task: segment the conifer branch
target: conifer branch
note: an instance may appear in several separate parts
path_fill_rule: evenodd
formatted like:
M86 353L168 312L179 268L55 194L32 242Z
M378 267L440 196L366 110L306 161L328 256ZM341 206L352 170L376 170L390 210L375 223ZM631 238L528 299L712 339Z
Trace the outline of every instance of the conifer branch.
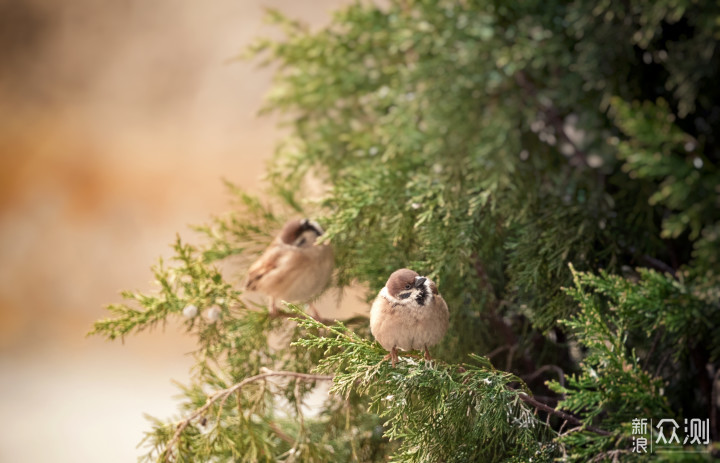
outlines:
M245 379L234 385L226 389L217 392L210 397L205 404L194 412L187 418L179 423L171 439L166 446L164 461L168 462L172 459L172 449L178 442L182 433L192 421L204 415L211 406L219 400L226 400L228 397L248 384L271 377L281 376L294 378L306 381L328 381L333 379L332 375L311 374L288 371L269 371Z
M371 458L412 463L438 461L537 462L628 459L628 417L684 415L711 420L714 439L718 440L720 321L717 262L720 228L717 198L720 121L706 117L719 111L718 73L711 50L717 40L712 10L700 2L672 7L645 1L632 16L611 1L600 15L594 2L530 2L508 9L490 9L473 2L394 2L382 7L359 1L333 17L330 26L315 33L274 12L271 19L288 33L283 40L263 40L251 48L278 66L277 87L265 108L287 114L295 130L280 147L268 177L273 193L286 202L281 213L236 189L240 209L199 229L210 242L199 247L176 241L173 267L156 266L157 293L124 292L127 304L108 307L113 318L96 323L93 333L117 339L175 318L198 339L197 375L183 391L187 408L179 424L154 419L145 441L153 446L145 460L234 461L345 461ZM408 352L394 368L381 359L387 352L371 337L366 316L340 322L314 318L291 305L277 319L245 307L241 294L213 264L233 255L245 262L263 250L284 219L302 212L303 184L315 172L326 194L313 212L335 251L336 283L341 287L353 281L379 290L392 270L405 266L433 275L453 312L451 327L429 363ZM331 393L345 399L344 424L341 399L324 402L316 416L301 416L302 396L318 382L332 379ZM545 379L550 369L560 376L543 382L556 396L532 394L525 381ZM289 347L277 349L271 340L291 327ZM275 419L289 401L298 408L287 420ZM572 272L576 284L571 286L566 266L570 261L585 272ZM288 376L269 392L268 376ZM632 276L622 276L624 266L640 267ZM473 362L453 365L444 361L469 357ZM631 72L607 73L608 66ZM486 358L470 354L491 351ZM685 400L702 394L703 401Z
M324 325L329 326L333 325L337 320L327 318L314 314L307 313L302 310L302 314L315 320ZM287 318L291 320L298 318L298 313L292 313L281 310L277 310L279 311L273 317L282 318Z
M286 442L290 444L294 444L294 439L287 434L279 427L274 423L269 421L268 425L273 432L281 439Z
M521 400L538 409L559 417L568 422L579 426L583 426L587 430L600 435L607 436L612 435L611 433L599 428L591 426L585 426L583 422L574 416L551 407L539 401L523 392L519 392L518 395Z

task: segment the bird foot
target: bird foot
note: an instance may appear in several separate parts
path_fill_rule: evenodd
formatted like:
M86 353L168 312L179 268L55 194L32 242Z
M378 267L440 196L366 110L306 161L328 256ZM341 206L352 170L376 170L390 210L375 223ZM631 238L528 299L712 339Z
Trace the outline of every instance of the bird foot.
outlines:
M391 360L391 365L394 369L396 363L396 359L393 358L391 354L387 353L389 354L385 355L381 361L381 363L382 363L388 360Z
M396 364L396 359L391 356L393 355L390 354L385 355L381 361L382 362L384 362L388 360L391 360L391 366L394 368Z
M391 360L391 364L393 368L395 367L397 362L399 358L397 352L397 350L394 346L389 353L382 359L382 361Z
M424 350L424 361L426 366L429 367L433 367L434 365L434 361L431 357L430 355L427 347L425 347Z
M268 307L268 312L270 317L272 318L276 318L280 316L280 312L277 306L274 298L271 298Z

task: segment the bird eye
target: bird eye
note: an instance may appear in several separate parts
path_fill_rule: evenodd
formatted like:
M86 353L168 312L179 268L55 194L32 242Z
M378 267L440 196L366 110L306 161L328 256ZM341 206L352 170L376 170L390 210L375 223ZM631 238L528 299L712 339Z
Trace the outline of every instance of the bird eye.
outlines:
M405 285L405 289L410 289L411 287L411 283L410 285L409 283Z

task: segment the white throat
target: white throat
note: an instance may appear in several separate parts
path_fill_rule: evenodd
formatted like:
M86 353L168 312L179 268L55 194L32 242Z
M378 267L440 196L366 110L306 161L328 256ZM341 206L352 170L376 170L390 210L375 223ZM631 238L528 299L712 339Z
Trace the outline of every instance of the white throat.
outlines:
M389 292L386 286L382 288L382 289L378 295L382 297L386 300L392 305L402 305L402 306L418 308L423 307L423 305L418 304L414 294L410 297L402 299L394 298ZM432 293L429 280L427 280L424 284L426 291L424 306L427 306L432 299Z

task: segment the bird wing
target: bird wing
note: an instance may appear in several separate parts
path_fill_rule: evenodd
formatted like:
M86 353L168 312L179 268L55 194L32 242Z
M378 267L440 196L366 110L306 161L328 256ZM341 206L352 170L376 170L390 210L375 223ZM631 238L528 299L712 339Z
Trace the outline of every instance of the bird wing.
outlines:
M249 290L256 290L258 285L262 279L266 278L284 266L290 253L283 249L283 246L272 246L249 268L247 280L245 287Z

